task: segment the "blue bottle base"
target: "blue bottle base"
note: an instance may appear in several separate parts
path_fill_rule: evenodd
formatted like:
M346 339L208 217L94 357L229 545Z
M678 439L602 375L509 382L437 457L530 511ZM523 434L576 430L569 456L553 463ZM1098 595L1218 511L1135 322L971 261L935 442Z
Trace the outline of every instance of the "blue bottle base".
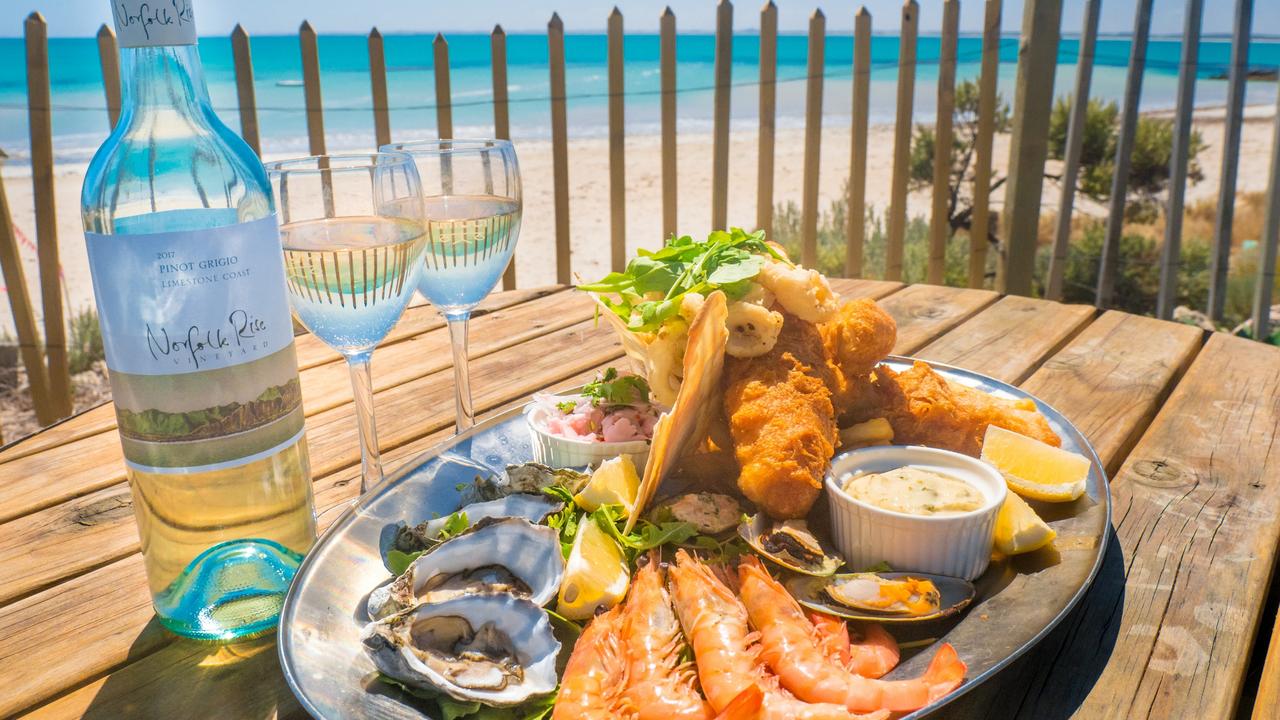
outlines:
M161 623L178 636L204 641L229 642L259 636L275 630L283 600L303 556L274 541L262 539L239 539L212 546L196 557L178 578L162 593L154 596L153 601Z

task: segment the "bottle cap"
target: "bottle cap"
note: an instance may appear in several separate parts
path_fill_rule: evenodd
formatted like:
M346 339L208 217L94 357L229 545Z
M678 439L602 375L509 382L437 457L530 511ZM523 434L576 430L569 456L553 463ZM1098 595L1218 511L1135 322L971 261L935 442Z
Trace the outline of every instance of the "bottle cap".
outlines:
M115 27L120 47L142 47L188 45L195 44L197 39L191 0L111 0Z

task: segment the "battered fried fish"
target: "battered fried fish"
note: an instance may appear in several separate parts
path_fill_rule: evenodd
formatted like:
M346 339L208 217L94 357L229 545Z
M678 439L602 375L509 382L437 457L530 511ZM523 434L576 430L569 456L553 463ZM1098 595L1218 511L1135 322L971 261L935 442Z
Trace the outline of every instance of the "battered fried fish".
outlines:
M872 299L859 299L845 303L833 319L818 326L826 357L832 369L832 402L838 416L856 412L870 401L868 394L871 370L891 352L896 340L896 321Z
M771 351L757 358L726 358L724 406L740 471L738 485L743 494L769 515L779 519L804 517L816 499L837 440L835 418L829 385L835 382L817 326L786 313L777 343Z
M982 391L947 381L924 362L916 361L911 369L899 373L885 366L876 367L869 385L872 402L865 395L854 421L861 421L876 417L885 417L893 428L895 444L916 444L952 450L973 456L979 456L986 428L992 424L1056 446L1060 446L1060 439L1032 403L999 398Z

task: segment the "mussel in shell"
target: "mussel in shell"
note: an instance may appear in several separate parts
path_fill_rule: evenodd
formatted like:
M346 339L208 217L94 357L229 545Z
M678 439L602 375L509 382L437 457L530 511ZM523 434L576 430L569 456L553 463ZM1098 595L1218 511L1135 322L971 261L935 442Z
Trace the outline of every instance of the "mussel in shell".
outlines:
M976 591L972 583L959 578L921 573L894 572L876 573L840 573L829 577L794 577L786 582L786 587L802 605L826 613L850 619L892 623L922 622L936 620L958 613L970 604Z
M759 513L738 527L739 534L757 554L785 568L804 575L823 577L832 576L844 563L843 558L820 541L808 527L804 520L773 521L763 513Z

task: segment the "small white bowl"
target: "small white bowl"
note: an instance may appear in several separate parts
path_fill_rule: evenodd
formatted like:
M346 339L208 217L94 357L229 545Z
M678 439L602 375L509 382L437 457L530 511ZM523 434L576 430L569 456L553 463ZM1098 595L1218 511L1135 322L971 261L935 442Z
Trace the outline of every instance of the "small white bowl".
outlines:
M850 451L835 457L825 480L831 513L834 540L850 568L859 569L886 562L896 571L931 573L973 580L985 571L990 561L995 521L1008 492L1005 481L997 469L976 458L950 451L918 446L877 446ZM843 486L854 474L884 472L909 465L931 469L969 483L983 495L986 501L981 508L967 513L944 515L912 515L883 509L856 499L844 491Z
M525 409L524 416L530 431L534 461L554 468L596 466L601 462L625 454L631 455L637 471L642 473L649 453L650 442L645 440L620 442L592 442L561 437L545 431L547 416L550 409L537 403L531 403Z

